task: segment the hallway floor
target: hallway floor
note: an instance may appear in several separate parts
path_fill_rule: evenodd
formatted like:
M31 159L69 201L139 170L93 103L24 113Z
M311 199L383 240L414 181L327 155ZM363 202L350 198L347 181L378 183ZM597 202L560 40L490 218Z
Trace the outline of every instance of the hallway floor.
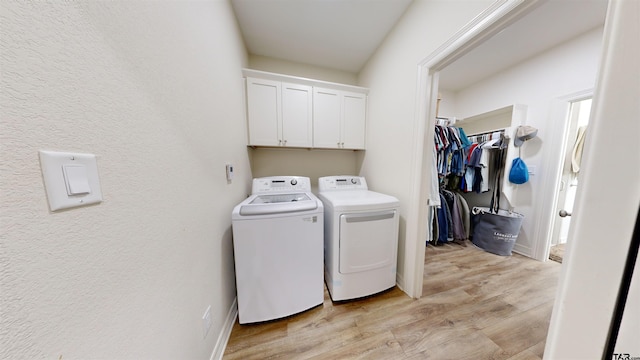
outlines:
M397 288L363 299L338 303L332 303L325 289L325 300L323 304L306 312L276 321L249 325L234 325L223 359L399 359L541 359L543 351L561 265L555 261L540 262L515 254L507 258L484 252L469 243L466 248L459 245L430 246L426 248L426 255L423 297L418 300L412 299Z

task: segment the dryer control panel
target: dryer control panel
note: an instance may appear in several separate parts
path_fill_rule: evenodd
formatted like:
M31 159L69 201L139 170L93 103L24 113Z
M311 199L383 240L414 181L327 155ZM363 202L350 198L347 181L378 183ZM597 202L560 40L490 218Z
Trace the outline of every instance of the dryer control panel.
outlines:
M311 192L311 185L309 177L291 176L275 176L271 177L254 178L252 186L252 194L274 193L283 192L287 193L296 192Z
M327 191L350 190L368 190L366 181L364 177L354 176L329 176L325 177L319 177L318 183L319 191Z

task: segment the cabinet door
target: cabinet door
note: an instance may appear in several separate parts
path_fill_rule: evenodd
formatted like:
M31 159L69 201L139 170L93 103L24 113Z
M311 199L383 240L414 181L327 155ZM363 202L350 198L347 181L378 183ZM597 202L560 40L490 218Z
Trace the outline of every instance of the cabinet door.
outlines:
M312 87L310 86L286 83L282 83L282 145L286 146L307 147L311 147L313 144L312 133L313 135L312 120Z
M247 105L249 140L249 145L262 146L278 146L282 139L280 126L282 122L281 115L281 82L252 78L247 78Z
M340 131L341 116L342 112L341 105L341 93L335 90L320 88L314 88L313 93L313 146L317 148L339 148L341 144Z
M366 111L366 95L358 93L345 93L343 95L343 107L342 140L342 148L355 149L365 149L365 133Z

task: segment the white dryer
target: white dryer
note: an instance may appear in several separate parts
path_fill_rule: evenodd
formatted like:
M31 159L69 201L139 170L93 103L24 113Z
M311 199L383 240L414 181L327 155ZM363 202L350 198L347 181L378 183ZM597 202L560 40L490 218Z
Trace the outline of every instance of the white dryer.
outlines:
M358 298L377 293L395 286L396 282L397 251L399 222L399 202L397 198L368 190L365 178L354 176L329 176L319 178L318 189L318 196L324 204L325 218L324 241L325 267L325 280L332 300L337 301Z
M244 324L282 318L311 308L324 303L323 267L323 204L311 191L310 179L306 177L281 176L275 177L257 178L253 180L252 195L236 206L232 214L233 240L239 315L239 323Z

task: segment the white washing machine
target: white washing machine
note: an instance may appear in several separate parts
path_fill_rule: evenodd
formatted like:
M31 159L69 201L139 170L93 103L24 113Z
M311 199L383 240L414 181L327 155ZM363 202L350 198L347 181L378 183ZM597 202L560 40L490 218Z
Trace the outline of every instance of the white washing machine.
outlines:
M318 189L318 196L324 204L325 218L324 243L325 265L325 280L332 300L337 301L358 298L377 293L395 286L396 282L397 251L399 222L399 202L397 198L368 190L365 178L354 176L329 176L319 178Z
M281 176L275 177L257 178L253 180L252 195L236 206L232 214L233 238L239 318L241 324L265 321L285 317L311 308L323 303L324 297L323 268L323 204L311 191L310 179L306 177Z

